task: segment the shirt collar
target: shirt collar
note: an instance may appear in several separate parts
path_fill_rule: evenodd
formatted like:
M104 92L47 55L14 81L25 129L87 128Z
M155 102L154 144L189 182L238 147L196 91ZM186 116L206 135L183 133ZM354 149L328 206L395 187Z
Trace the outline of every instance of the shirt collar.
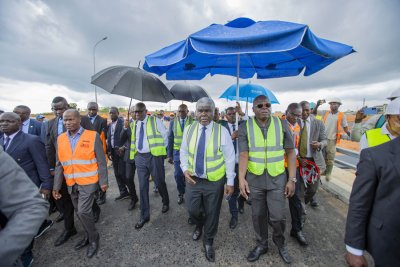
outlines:
M29 125L30 121L30 119L29 117L26 121L22 122L22 125L25 126Z
M84 127L80 127L77 133L73 136L71 136L69 132L67 130L67 133L68 137L72 138L71 137L76 137L77 135L81 135L84 129L82 128Z
M5 141L6 137L9 137L11 141L20 131L19 129L18 131L8 136L4 133L4 139Z

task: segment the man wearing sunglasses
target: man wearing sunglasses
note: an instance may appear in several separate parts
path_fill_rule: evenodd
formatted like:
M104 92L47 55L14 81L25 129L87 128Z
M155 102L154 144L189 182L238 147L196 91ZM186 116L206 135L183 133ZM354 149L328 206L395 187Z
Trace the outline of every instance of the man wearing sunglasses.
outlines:
M241 194L247 199L251 198L252 204L252 217L254 229L256 233L257 245L250 252L247 258L248 262L253 262L268 251L268 218L273 229L273 242L277 245L281 258L287 263L291 262L285 243L284 233L286 221L285 216L285 199L293 196L295 188L296 176L296 158L292 134L286 122L277 117L271 116L271 104L268 98L264 95L258 95L253 102L253 111L256 117L250 118L239 126L239 150L240 154L239 165L239 184ZM288 165L288 176L285 171L284 158L286 152Z

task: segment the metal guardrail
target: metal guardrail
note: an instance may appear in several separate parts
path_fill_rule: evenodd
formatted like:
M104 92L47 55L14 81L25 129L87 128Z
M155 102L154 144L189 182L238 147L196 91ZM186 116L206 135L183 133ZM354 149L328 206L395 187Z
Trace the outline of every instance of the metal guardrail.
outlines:
M336 147L336 151L339 153L352 157L359 159L360 155L360 153L355 151L339 147ZM350 168L356 170L357 168L357 166L353 164L346 162L342 160L340 160L335 157L335 162Z

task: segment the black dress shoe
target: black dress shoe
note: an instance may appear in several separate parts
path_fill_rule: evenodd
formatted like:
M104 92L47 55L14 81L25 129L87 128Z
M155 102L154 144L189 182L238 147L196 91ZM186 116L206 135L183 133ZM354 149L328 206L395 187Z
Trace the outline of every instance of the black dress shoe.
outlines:
M54 221L57 223L58 223L64 220L64 214L62 213L60 213L55 219Z
M198 226L197 225L192 235L192 239L195 241L199 240L202 234L202 227Z
M215 253L214 249L212 245L204 244L203 247L204 245L206 259L210 262L215 262Z
M291 259L289 255L286 247L280 247L282 248L278 248L279 254L285 263L289 264L291 263Z
M130 194L128 192L124 192L126 193L123 193L119 196L115 198L116 201L125 199L130 198Z
M238 211L239 211L240 214L243 214L244 212L244 208L243 207L239 207Z
M96 224L99 220L100 215L101 211L100 207L94 211L93 210L93 215L94 221Z
M169 205L163 205L162 208L162 213L166 213L169 209Z
M54 245L57 246L59 246L63 244L72 236L77 234L77 232L75 228L74 229L67 231L65 230L56 240Z
M85 237L77 243L74 248L75 250L79 250L88 245L89 243L89 241L87 237Z
M90 242L88 247L87 250L87 257L90 258L91 258L97 253L99 245L99 241L97 240L93 242Z
M314 199L312 199L311 202L311 207L318 207L319 205L319 203Z
M235 229L238 223L238 221L237 217L232 216L230 221L229 226L231 229Z
M263 248L259 246L257 246L252 250L251 250L247 257L247 259L249 262L253 262L258 260L260 256L268 252L268 248Z
M148 219L140 219L137 223L136 222L135 229L141 229L144 225L146 223L150 220Z
M177 200L178 205L180 205L184 202L184 198L183 195L178 195L178 202Z
M303 234L302 231L296 232L298 233L294 232L291 231L290 234L292 237L296 238L300 245L304 246L308 246L308 243Z
M138 200L137 199L135 200L131 200L130 204L129 205L128 210L130 211L134 209L135 209L136 203L137 205Z

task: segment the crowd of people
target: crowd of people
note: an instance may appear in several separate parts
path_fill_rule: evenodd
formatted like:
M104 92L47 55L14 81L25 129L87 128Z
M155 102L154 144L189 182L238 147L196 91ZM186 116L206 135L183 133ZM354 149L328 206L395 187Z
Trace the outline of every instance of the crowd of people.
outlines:
M169 212L170 196L167 188L164 161L173 165L177 191L176 201L180 205L186 203L188 213L187 222L193 226L192 240L197 241L202 237L205 256L208 261L215 262L214 240L217 235L222 199L228 199L230 215L229 227L234 230L238 224L238 214L243 212L245 203L250 204L256 243L247 256L248 262L255 262L268 251L268 224L273 228L272 239L284 263L292 262L285 240L285 207L288 200L291 219L290 235L302 246L308 246L309 242L303 230L307 204L314 208L319 206L316 196L321 176L331 182L336 146L344 136L360 142L363 149L350 201L345 242L347 251L346 260L350 266L367 266L362 251L369 250L378 266L396 266L400 261L395 249L399 247L399 216L394 211L399 203L400 165L400 93L399 89L391 95L385 114L372 117L365 124L361 121L366 117L362 110L357 112L355 124L350 132L345 114L339 110L342 100L335 98L329 99L330 110L322 113L317 109L325 100L319 100L314 108L306 101L289 104L283 119L272 115L271 101L263 94L253 100L254 116L250 117L243 113L239 104L220 113L210 97L197 100L195 113L191 114L185 104L180 105L176 114L168 123L164 123L162 114L150 115L144 103L140 102L131 108L127 119L120 115L117 107L109 108L110 123L98 114L99 107L94 101L87 104L87 114L81 115L76 109L70 109L65 97L55 97L50 105L56 117L50 120L41 122L42 116L31 120L29 107L22 105L0 115L0 157L2 186L0 192L0 265L9 266L15 265L30 266L33 261L34 238L38 238L55 223L47 218L49 214L57 210L59 214L55 221L64 223L64 229L53 245L61 246L77 233L74 220L75 213L85 232L74 248L78 250L85 248L87 257L92 258L98 251L100 235L95 226L101 212L101 205L107 201L108 177L107 166L111 160L119 192L115 200L130 199L129 210L134 210L139 201L140 213L134 228L141 230L150 219L149 181L154 179L154 189L161 197L163 214ZM22 197L10 197L8 187L18 188ZM139 197L135 185L135 172L139 185Z

